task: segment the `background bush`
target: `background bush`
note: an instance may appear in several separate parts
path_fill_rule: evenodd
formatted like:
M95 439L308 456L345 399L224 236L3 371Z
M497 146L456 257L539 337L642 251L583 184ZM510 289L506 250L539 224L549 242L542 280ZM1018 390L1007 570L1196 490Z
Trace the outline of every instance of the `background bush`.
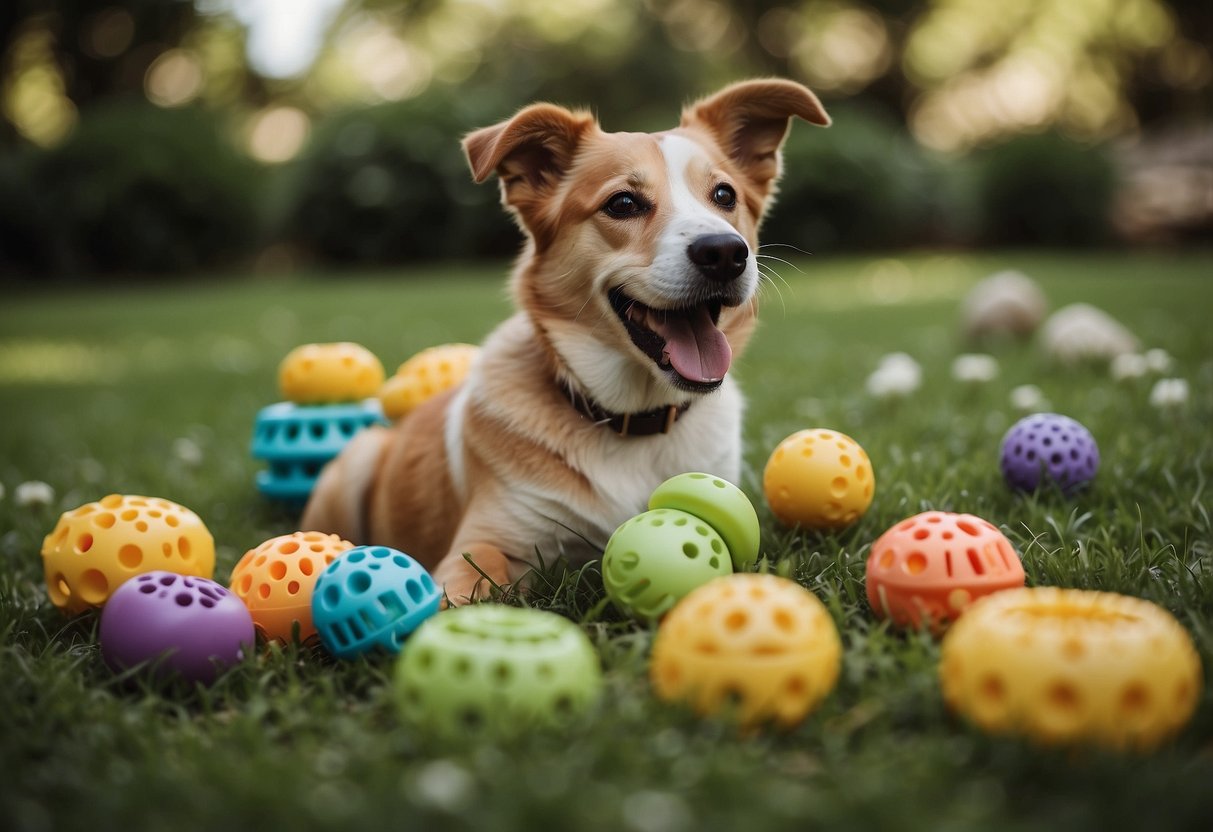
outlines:
M259 239L259 168L229 144L218 117L201 109L161 109L145 103L117 101L88 111L70 137L56 148L8 157L0 166L0 203L6 206L0 217L0 237L9 253L0 266L18 274L149 273L179 272L226 265L250 254ZM10 250L8 240L20 241Z

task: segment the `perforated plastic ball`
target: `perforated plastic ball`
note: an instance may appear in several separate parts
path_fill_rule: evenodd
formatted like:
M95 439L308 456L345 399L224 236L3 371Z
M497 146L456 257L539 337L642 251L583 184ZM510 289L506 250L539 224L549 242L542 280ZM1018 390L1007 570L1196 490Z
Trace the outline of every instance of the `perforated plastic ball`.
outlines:
M104 605L114 590L133 576L156 570L164 570L185 575L209 578L213 575L215 554L213 538L201 519L192 511L168 500L151 497L112 494L63 514L54 528L44 539L41 550L47 587L52 603L67 613L75 614Z
M353 544L335 535L312 531L301 531L269 539L245 554L232 571L230 588L249 607L257 634L264 640L291 641L294 628L298 626L298 640L303 643L317 636L312 613L312 599L315 585L321 572L343 553L353 548Z
M425 401L462 383L479 353L479 348L471 344L454 343L428 348L418 353L399 366L395 374L384 383L379 392L379 398L388 417L395 420L410 412Z
M448 609L427 620L408 640L398 660L394 681L395 694L403 719L416 729L456 740L478 735L515 736L532 728L557 728L589 710L601 696L602 680L597 654L586 635L572 622L551 612L489 604Z
M1016 490L1033 491L1047 483L1054 483L1068 494L1087 486L1096 475L1100 460L1097 444L1088 430L1078 422L1066 416L1052 413L1039 413L1025 417L1014 424L1005 435L1001 445L1000 466L1004 477L1009 486Z
M778 519L786 525L822 530L839 530L854 523L869 507L874 496L875 478L868 455L853 439L839 432L823 429L801 430L784 439L770 456L764 471L763 487L769 506Z
M975 603L951 628L941 646L940 674L944 699L951 708L985 730L999 734L1021 734L1044 744L1092 744L1100 747L1150 749L1179 731L1190 719L1199 702L1203 676L1199 656L1188 633L1166 610L1148 601L1110 593L1045 587L1003 591Z
M715 578L732 573L732 560L721 536L704 521L688 513L672 509L655 509L638 515L620 526L608 541L602 560L603 581L608 596L621 609L639 618L656 619L663 615L689 592Z
M754 506L739 488L723 479L705 473L686 473L671 478L660 485L649 498L649 509L673 509L683 511L704 521L721 536L730 554L735 570L745 570L758 559L761 536L760 525Z
M279 386L284 398L298 404L320 404L354 402L374 396L384 381L385 373L382 364L374 354L359 344L348 342L307 344L296 347L281 361L279 368Z
M209 684L227 666L240 662L255 645L254 625L248 609L238 598L214 581L158 570L140 575L118 587L102 611L99 629L99 640L103 656L111 669L120 670L151 661L158 676L177 674L189 680Z
M347 659L378 650L394 654L399 652L405 639L425 620L438 611L442 595L429 573L411 557L395 549L377 546L358 546L344 553L327 566L316 581L312 598L312 618L323 645L334 656Z
M1020 558L1005 535L990 523L973 515L929 510L907 519L887 530L873 545L866 566L866 592L873 612L902 626L941 628L957 617L977 598L1002 590L1024 586L1025 575Z
M840 668L841 643L837 628L823 604L809 591L790 580L771 575L744 573L717 579L693 591L677 604L660 626L654 641L650 669L653 687L660 699L687 703L702 716L728 713L746 726L769 721L785 726L795 725L820 704L836 684Z

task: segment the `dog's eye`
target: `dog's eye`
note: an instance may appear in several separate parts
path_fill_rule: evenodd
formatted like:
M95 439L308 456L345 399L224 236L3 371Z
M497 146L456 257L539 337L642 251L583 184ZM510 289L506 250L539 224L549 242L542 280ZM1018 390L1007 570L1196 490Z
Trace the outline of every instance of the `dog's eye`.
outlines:
M636 216L647 210L647 205L638 195L627 192L622 192L612 196L605 204L602 209L605 213L614 218L627 218Z
M723 208L732 208L736 205L737 197L735 190L731 186L722 183L716 186L712 194L713 201L719 206Z

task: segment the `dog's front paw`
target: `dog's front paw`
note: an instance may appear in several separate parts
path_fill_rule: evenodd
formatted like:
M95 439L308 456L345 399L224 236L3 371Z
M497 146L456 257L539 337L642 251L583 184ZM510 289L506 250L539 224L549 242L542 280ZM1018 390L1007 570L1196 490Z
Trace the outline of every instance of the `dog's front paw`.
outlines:
M494 586L501 587L509 582L508 558L496 547L486 544L462 545L447 555L439 564L434 573L434 578L443 588L445 595L444 606L459 606L488 599Z

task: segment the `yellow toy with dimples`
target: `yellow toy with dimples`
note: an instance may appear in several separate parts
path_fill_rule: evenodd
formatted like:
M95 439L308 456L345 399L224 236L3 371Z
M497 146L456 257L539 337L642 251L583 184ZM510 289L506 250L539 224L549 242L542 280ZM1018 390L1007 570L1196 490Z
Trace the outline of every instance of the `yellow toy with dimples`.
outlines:
M479 348L473 345L461 343L454 343L429 348L421 351L400 365L396 373L384 383L379 391L378 396L386 416L391 419L398 419L406 415L425 401L462 383L479 353Z
M786 525L822 530L838 530L850 525L866 512L874 496L875 478L871 463L864 449L849 436L836 431L821 429L808 429L792 434L780 443L770 457L764 471L763 486L768 503L776 517Z

